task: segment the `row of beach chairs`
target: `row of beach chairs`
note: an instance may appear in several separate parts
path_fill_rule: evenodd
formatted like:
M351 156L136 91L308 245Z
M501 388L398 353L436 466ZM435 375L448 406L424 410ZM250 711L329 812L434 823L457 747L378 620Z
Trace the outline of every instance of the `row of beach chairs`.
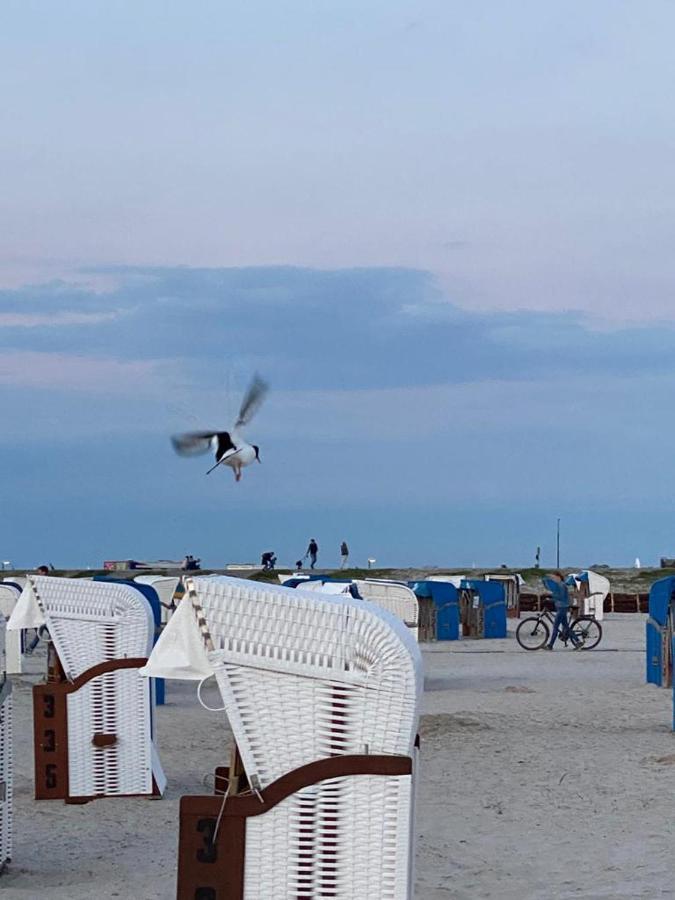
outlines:
M374 603L381 608L386 610L399 619L408 627L416 640L418 639L419 617L419 602L413 590L402 583L391 581L370 579L366 580L353 580L352 582L312 580L300 581L290 580L295 586L305 591L315 591L326 594L348 594ZM282 576L287 580L287 576Z

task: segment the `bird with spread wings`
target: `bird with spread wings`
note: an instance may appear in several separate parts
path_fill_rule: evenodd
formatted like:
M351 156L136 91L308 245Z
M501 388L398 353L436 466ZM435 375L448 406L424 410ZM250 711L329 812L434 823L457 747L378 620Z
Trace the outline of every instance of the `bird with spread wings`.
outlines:
M222 465L229 466L233 470L237 483L241 478L242 469L255 461L261 462L258 445L248 443L243 439L241 431L251 420L262 404L270 387L260 376L255 375L243 399L237 419L230 431L216 430L184 433L175 435L171 438L175 451L181 456L193 456L205 453L212 449L215 453L215 465L205 474L210 474L213 470Z

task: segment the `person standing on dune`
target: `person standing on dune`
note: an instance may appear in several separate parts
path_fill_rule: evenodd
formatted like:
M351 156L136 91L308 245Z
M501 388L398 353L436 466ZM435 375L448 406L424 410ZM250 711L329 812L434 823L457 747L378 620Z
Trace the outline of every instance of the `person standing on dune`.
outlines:
M341 564L340 568L345 569L347 565L349 554L349 549L346 541L342 541L340 550L341 558Z
M318 549L318 545L315 539L313 537L309 543L307 551L304 558L309 557L310 561L310 568L314 570L317 559Z

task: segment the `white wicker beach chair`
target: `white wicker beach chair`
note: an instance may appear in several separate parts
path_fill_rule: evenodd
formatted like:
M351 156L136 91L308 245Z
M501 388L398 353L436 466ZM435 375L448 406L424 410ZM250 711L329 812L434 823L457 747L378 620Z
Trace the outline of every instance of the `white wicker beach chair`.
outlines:
M310 581L310 576L305 574L296 572L297 573L290 573L280 574L277 576L280 584L283 585L287 582L293 579L299 579L303 581Z
M214 867L203 866L206 822L213 822L209 855L233 844L242 848L239 865L229 849L229 883L240 883L241 890L225 896L247 900L313 898L407 900L412 897L413 773L422 673L418 647L406 627L373 605L347 595L333 596L221 577L187 579L188 592L154 650L145 672L156 676L201 678L215 674L245 771L249 795L229 796L223 810L221 798L182 798L178 897L194 897L193 885L213 877Z
M582 615L592 615L599 621L604 620L604 602L611 589L610 581L604 576L589 570L572 575L580 593Z
M9 674L20 674L22 669L23 635L22 631L11 631L6 634L4 641L5 653L5 663L4 670ZM18 601L21 591L13 585L0 583L0 614L8 621Z
M161 606L161 621L163 625L167 623L171 616L175 608L174 601L174 597L181 578L176 576L138 575L133 579L136 583L149 585L154 588L157 593Z
M16 585L22 590L27 581L27 575L13 575L6 577L2 578L2 583L11 583Z
M312 580L301 583L298 588L305 591L337 595L346 593L349 594L350 582L336 582L328 581L324 582L320 580Z
M46 624L62 670L59 681L51 681L34 687L36 775L36 799L60 797L76 803L100 796L161 794L166 783L153 742L153 712L149 681L138 674L152 647L154 623L150 606L140 592L127 585L62 578L31 576L9 623L9 629ZM60 677L52 671L52 679Z
M13 780L12 737L12 708L11 683L5 670L5 649L6 621L4 616L0 615L0 873L4 870L12 855Z
M404 622L417 640L419 625L419 602L414 592L405 585L399 583L380 580L356 580L355 583L361 597L376 604L392 613Z

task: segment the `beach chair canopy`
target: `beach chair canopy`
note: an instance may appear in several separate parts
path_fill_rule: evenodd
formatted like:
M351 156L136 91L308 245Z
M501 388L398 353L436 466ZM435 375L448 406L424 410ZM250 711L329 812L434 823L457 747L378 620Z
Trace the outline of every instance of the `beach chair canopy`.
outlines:
M7 583L0 583L0 614L7 620L11 615L17 603L21 593L21 590L13 584Z
M351 592L350 591L351 582L343 581L332 581L312 580L300 583L302 591L307 591L337 595Z
M138 575L134 577L133 581L138 584L150 585L157 593L159 600L163 607L171 606L175 593L180 581L179 576Z
M659 626L666 626L670 610L672 604L675 599L675 577L670 576L665 578L660 579L652 584L649 595L649 615Z
M467 575L457 574L459 575L429 575L424 578L424 581L429 581L449 583L455 587L460 588L461 584L467 577Z
M27 576L23 575L13 575L2 579L2 582L12 584L22 590L25 585L27 581Z
M367 600L377 604L394 615L406 624L410 629L417 629L419 622L419 604L414 591L408 586L398 582L378 580L354 580L360 596Z
M67 677L71 680L101 662L128 657L148 657L151 648L154 630L153 613L147 601L137 589L126 584L44 576L30 576L8 623L9 630L46 624Z
M219 576L187 580L188 592L157 643L143 673L154 676L201 679L215 674L248 777L256 779L264 786L289 771L315 760L341 754L411 754L417 729L418 707L422 689L422 666L417 644L403 624L386 615L376 605L344 595L334 596Z

